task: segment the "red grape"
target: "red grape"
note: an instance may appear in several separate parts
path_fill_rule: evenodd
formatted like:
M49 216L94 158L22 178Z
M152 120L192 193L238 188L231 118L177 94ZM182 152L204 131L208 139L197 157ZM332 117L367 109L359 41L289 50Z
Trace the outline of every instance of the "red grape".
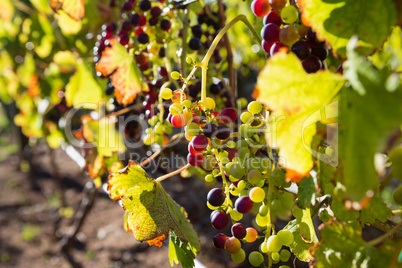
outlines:
M233 225L231 229L231 232L233 236L239 239L243 239L246 236L247 232L245 227L241 223L237 223Z
M322 63L320 59L317 56L311 55L309 57L302 62L303 67L307 73L314 73L321 69L322 67Z
M254 15L258 17L262 17L266 15L269 11L270 9L270 5L268 1L269 0L253 0L253 2L251 4L251 8Z
M226 198L226 196L222 189L218 188L212 188L208 193L207 197L207 201L213 206L219 206L223 204Z
M220 114L221 118L224 123L231 123L236 121L237 117L237 113L235 109L231 108L224 108Z
M281 26L283 22L282 21L280 13L273 9L271 9L271 11L265 16L263 21L264 23L264 25L271 23L273 23L279 26Z
M299 40L292 46L291 51L296 54L297 57L301 60L303 60L309 57L311 53L311 49L306 41L302 40Z
M237 211L244 214L249 212L251 211L253 207L253 203L249 197L247 196L242 196L237 199L235 203L235 207Z
M187 160L190 165L194 166L198 166L202 164L203 155L194 155L190 153L187 156Z
M218 230L224 229L228 224L229 223L229 219L228 215L224 212L223 211L219 211L215 213L214 212L211 218L211 222L213 227Z
M270 55L273 55L278 52L283 48L287 50L288 48L285 44L278 42L277 42L273 44L270 50Z
M270 53L270 50L272 46L274 43L270 43L264 40L262 40L262 46L264 50L266 53Z
M215 235L213 239L213 243L215 247L220 249L224 249L224 247L225 243L228 238L229 237L222 233L218 233L220 234Z
M191 140L193 148L197 151L202 151L206 149L208 145L208 138L206 136L202 135L197 135Z
M279 36L280 30L279 26L273 23L269 23L264 26L261 31L261 35L264 40L271 43L276 42L279 40Z

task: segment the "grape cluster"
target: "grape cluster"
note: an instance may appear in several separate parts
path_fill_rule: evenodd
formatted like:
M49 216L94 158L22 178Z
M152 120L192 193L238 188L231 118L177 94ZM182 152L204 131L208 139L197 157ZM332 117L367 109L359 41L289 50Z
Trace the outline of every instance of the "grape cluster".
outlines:
M321 69L325 69L326 67L324 60L328 57L328 50L325 43L318 41L314 32L299 21L299 9L294 5L287 5L287 0L254 0L251 5L252 12L258 17L263 17L263 21L264 25L261 31L262 42L262 46L265 52L272 55L282 50L293 52L302 61L302 65L307 73L314 73Z

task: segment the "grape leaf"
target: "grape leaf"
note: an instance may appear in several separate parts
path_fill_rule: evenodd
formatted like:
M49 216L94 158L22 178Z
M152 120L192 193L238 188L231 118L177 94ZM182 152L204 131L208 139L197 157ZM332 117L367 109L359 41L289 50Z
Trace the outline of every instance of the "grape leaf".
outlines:
M143 169L132 161L131 161L127 167L118 173L111 175L109 179L108 187L111 199L121 199L124 209L128 212L127 225L127 229L132 231L135 237L139 241L145 241L152 245L152 243L160 247L167 238L170 231L173 231L178 238L184 242L188 242L191 249L196 256L201 248L200 247L197 234L188 220L184 211L165 191L159 182L150 179Z
M371 60L376 67L381 69L389 65L393 71L400 72L402 71L402 49L401 51L402 43L402 31L400 27L394 27L393 31L389 36L387 41L384 43L383 47L370 57ZM402 2L401 3L402 6Z
M61 9L67 13L70 17L77 21L81 20L84 18L85 14L85 5L84 0L50 0L49 4L54 11L57 12Z
M141 81L141 73L132 57L127 53L126 48L115 39L110 40L111 47L107 47L103 52L100 60L96 66L96 70L106 76L110 75L111 81L115 88L115 95L118 102L124 105L130 104L136 97L136 95L148 89L146 84Z
M310 206L315 204L316 193L316 189L314 181L315 180L311 177L305 177L300 181L298 189L298 200L297 205L301 208L305 208L310 207Z
M312 0L303 0L298 2L301 7L302 13L302 20L305 25L311 26L313 30L317 32L318 38L327 40L335 52L343 57L346 57L346 47L350 38L354 35L358 35L359 39L359 50L366 55L371 53L375 49L380 47L387 37L396 20L395 4L390 0L379 1L375 0L344 0L340 1Z
M391 210L387 206L382 199L378 193L370 200L370 202L367 207L362 210L361 213L360 218L361 224L374 223L376 219L382 222L386 221L388 217L392 216Z
M339 75L334 74L328 71L322 71L315 74L307 74L304 70L299 59L293 54L277 53L268 60L267 64L261 72L258 77L256 88L254 94L260 101L271 109L273 113L270 117L270 129L267 130L266 136L268 144L274 148L279 148L279 156L284 159L284 164L287 169L287 177L296 182L300 181L303 177L307 176L314 164L313 159L314 151L310 148L313 137L316 132L316 122L322 120L320 114L320 110L328 111L326 105L333 99L342 86L343 82L343 78Z
M319 244L314 248L313 252L315 259L313 263L315 267L319 268L334 267L387 267L397 249L396 242L387 241L379 248L371 246L365 243L361 237L361 231L355 229L353 225L336 221L333 221L326 224L320 228L321 239Z
M190 249L187 242L183 242L179 239L177 237L174 232L170 232L169 249L169 261L172 267L173 267L175 263L178 264L180 263L183 268L190 268L194 267L194 260L195 256L194 254Z
M68 106L73 106L77 108L83 107L85 108L94 109L99 106L103 98L103 91L86 66L81 60L77 65L77 70L70 80L66 86L65 96L66 100Z
M390 92L385 86L387 78L393 74L387 69L378 70L372 66L370 62L363 57L351 48L348 52L348 61L344 63L344 73L353 88L345 87L341 93L339 116L339 154L343 169L342 183L344 184L347 190L347 197L355 201L359 201L366 197L370 190L376 192L378 189L378 176L374 164L374 159L375 153L383 150L388 136L402 124L402 87L399 83L398 88Z

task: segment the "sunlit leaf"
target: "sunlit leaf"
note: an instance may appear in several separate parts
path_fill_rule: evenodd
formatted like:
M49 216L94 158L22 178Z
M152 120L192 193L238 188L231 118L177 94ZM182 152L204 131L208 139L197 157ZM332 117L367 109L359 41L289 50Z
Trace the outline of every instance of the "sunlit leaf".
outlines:
M29 84L31 80L31 76L34 74L35 70L35 64L34 59L32 53L27 53L24 58L24 60L23 64L19 65L17 69L17 72L18 78L20 82L24 87L28 87Z
M14 12L14 7L11 0L2 0L0 3L0 19L5 22L11 22Z
M389 36L387 41L384 43L383 47L370 57L371 60L375 66L381 69L389 65L393 71L400 72L402 71L402 31L400 27L394 27L392 32Z
M302 19L305 24L312 27L313 30L316 31L319 38L327 40L335 52L343 57L346 57L346 46L353 35L357 35L359 39L359 50L367 55L375 49L380 47L387 37L391 28L395 22L396 15L394 3L390 0L379 1L375 0L343 0L337 1L315 0L303 0L298 2L302 10Z
M172 267L176 264L180 263L183 268L190 268L194 267L194 260L195 256L194 254L188 246L188 242L183 242L179 239L177 237L174 232L170 232L169 249L169 261Z
M124 105L130 104L136 97L136 95L147 89L147 85L141 81L141 73L132 57L127 53L126 48L119 43L115 38L111 42L111 47L107 47L102 54L102 56L96 67L96 70L106 76L111 75L110 78L115 88L115 95L118 102Z
M72 106L77 108L82 107L92 109L94 109L100 105L103 99L103 92L101 88L96 81L91 73L83 62L79 62L77 65L77 70L75 74L71 77L66 87L65 95L68 106Z
M269 145L275 148L279 148L279 156L283 158L285 166L287 170L287 177L295 181L300 181L305 175L306 177L313 166L313 157L314 153L311 147L311 143L316 131L315 122L326 119L321 116L320 109L328 117L330 106L326 106L333 99L344 83L343 78L328 71L321 71L315 74L307 74L304 70L299 59L293 54L277 53L268 60L267 64L259 75L256 87L254 94L258 96L258 99L274 112L270 117L270 129L268 129L266 137Z
M85 14L85 5L84 0L50 0L50 5L55 12L56 12L61 9L67 13L70 17L77 21L81 20L84 18Z
M300 181L298 189L298 201L297 203L300 208L305 208L310 207L310 206L315 204L316 193L316 189L314 181L312 177L305 177Z
M57 64L59 65L61 72L70 72L76 69L77 60L73 53L70 51L58 51L53 57L53 61Z
M139 241L146 241L150 243L159 246L166 240L171 230L182 242L188 242L191 249L196 256L200 249L200 247L197 235L192 226L188 220L184 211L165 191L159 182L150 179L143 169L131 161L129 165L123 170L116 174L111 175L109 179L108 189L112 199L121 199L125 210L128 212L127 225L127 229L132 231L135 237Z
M81 28L82 28L82 24L81 20L75 20L69 16L64 12L59 12L58 21L57 19L58 24L64 35L74 35L80 32Z

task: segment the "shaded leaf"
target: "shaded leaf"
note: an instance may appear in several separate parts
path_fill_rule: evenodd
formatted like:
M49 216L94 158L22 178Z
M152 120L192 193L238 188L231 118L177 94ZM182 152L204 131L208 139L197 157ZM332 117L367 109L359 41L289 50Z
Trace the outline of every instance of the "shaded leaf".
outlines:
M301 208L305 208L310 207L310 206L315 204L316 192L316 190L314 180L312 177L305 177L300 181L298 189L298 200L297 205Z
M287 177L296 182L300 181L303 177L307 176L314 164L313 157L317 153L310 148L314 136L316 133L316 122L325 119L321 117L320 110L326 111L323 113L328 115L329 106L325 106L332 100L342 86L343 82L343 78L328 71L322 71L315 74L307 74L304 70L299 59L294 54L278 53L268 60L267 64L259 75L254 95L258 95L258 100L274 111L270 117L270 129L268 129L266 137L269 145L274 148L279 148L279 156L283 158L287 171Z
M370 202L366 208L365 208L361 211L360 220L362 225L365 224L370 223L370 224L374 223L376 219L382 222L386 221L388 217L392 216L391 210L387 206L382 199L379 194L375 194L375 195L370 201Z
M77 21L81 20L84 18L85 14L85 7L84 0L50 0L49 4L55 12L59 11L61 9L67 13L71 18Z
M390 32L391 27L394 25L396 17L395 6L392 0L376 1L378 0L347 0L337 1L315 0L303 0L298 2L302 10L302 19L305 25L311 26L313 30L317 32L318 38L327 40L335 52L343 57L346 57L346 47L350 38L354 35L358 35L359 39L359 50L366 55L370 53L375 49L380 47L387 37Z
M127 229L132 231L135 237L139 241L145 241L160 246L166 239L170 231L173 231L178 238L184 242L188 242L195 255L199 252L200 247L197 235L192 226L189 222L184 211L165 191L159 182L150 179L143 169L131 161L128 166L117 174L110 175L108 187L111 199L121 199L124 209L128 212L127 225Z
M111 47L107 47L104 51L100 60L96 66L96 70L106 76L110 75L111 81L115 88L115 95L118 102L124 105L128 105L135 99L137 94L139 94L144 90L148 89L146 84L141 81L141 73L132 57L127 53L126 48L115 39L110 40Z
M314 248L313 253L315 257L314 263L314 267L365 267L387 267L397 247L395 243L388 241L379 248L373 247L365 243L361 237L361 231L355 229L353 225L335 221L324 225L320 230L321 238L320 243Z
M344 88L341 94L339 124L339 155L342 162L343 170L342 182L345 186L347 190L347 197L355 201L359 201L366 197L372 191L376 192L378 189L378 177L374 164L374 159L375 153L384 150L386 140L391 133L402 124L402 85L392 92L387 91L384 85L386 80L391 73L386 69L380 70L375 69L370 63L353 50L348 50L348 61L344 63L344 72L353 88Z
M194 254L188 246L188 242L183 242L179 239L177 237L174 232L170 232L169 251L169 261L172 267L176 264L180 263L183 268L190 268L194 267L194 260L195 256Z

